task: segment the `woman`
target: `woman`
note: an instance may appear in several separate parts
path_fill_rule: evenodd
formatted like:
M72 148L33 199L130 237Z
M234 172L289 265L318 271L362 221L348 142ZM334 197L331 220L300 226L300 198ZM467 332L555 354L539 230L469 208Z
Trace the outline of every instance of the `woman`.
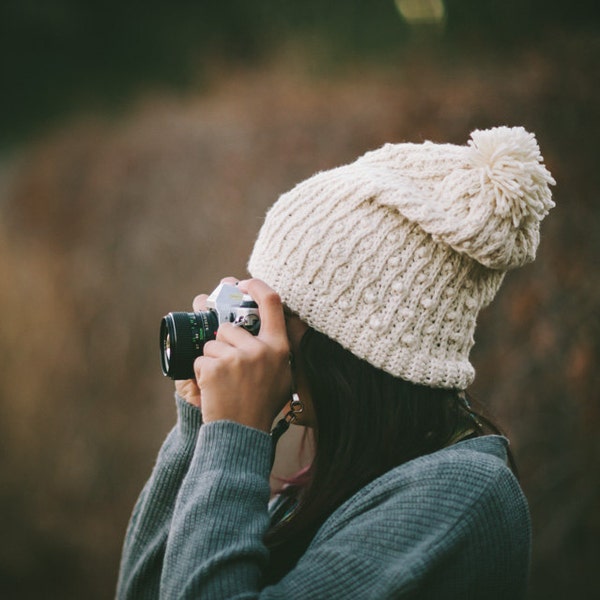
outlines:
M502 127L472 133L469 145L389 144L348 165L315 175L280 198L268 213L248 265L253 278L238 285L258 302L262 326L257 337L232 325L223 325L194 364L196 379L177 383L178 422L161 449L155 469L134 510L125 541L118 588L119 598L520 598L525 594L530 548L530 525L526 501L509 465L507 441L470 408L464 392L475 376L468 358L478 311L492 300L506 272L535 258L540 222L553 205L548 185L555 183L544 165L534 136L523 129ZM291 480L269 506L274 418L288 402L287 419L313 429L316 455L310 467ZM195 311L204 308L205 295L194 300Z

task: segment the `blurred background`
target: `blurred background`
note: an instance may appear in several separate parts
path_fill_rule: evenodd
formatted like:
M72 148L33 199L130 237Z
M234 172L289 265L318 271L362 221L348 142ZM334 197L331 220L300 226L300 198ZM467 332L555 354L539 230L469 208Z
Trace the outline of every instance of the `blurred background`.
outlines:
M244 276L246 261L266 209L278 195L317 171L338 165L386 142L434 140L465 144L471 130L500 124L521 125L536 133L547 164L557 181L554 209L545 221L537 263L508 275L496 302L482 314L473 356L478 375L472 390L510 434L531 508L535 535L530 599L600 598L600 391L599 168L596 148L600 131L600 6L595 0L302 0L225 1L5 0L0 4L0 340L0 598L112 598L123 534L133 503L152 466L155 454L175 418L171 381L161 375L158 354L158 321L169 310L188 310L195 294L212 289L222 275Z

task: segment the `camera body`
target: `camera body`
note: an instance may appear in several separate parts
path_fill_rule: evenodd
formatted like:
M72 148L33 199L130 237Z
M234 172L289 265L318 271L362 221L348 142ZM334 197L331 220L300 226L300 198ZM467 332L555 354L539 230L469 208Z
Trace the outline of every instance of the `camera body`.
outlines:
M241 292L237 286L223 282L211 293L206 302L208 310L200 312L172 312L162 318L160 329L160 346L161 366L164 375L176 380L189 379L194 378L193 364L195 359L203 353L204 344L208 341L215 339L217 330L222 323L232 323L245 329L254 335L258 334L260 327L260 321L257 304L250 296Z

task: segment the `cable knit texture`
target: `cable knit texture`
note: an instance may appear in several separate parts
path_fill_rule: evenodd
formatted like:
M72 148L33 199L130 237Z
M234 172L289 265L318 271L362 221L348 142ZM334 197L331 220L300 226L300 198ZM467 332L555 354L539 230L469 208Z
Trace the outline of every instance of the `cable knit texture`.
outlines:
M316 174L279 198L268 212L249 261L249 272L275 289L285 303L307 323L378 368L410 381L428 386L464 389L472 382L475 372L469 360L478 312L494 298L506 271L534 260L539 241L539 223L554 205L549 186L555 182L544 165L535 136L519 127L501 127L472 133L468 145L422 143L389 144L367 153L351 164Z

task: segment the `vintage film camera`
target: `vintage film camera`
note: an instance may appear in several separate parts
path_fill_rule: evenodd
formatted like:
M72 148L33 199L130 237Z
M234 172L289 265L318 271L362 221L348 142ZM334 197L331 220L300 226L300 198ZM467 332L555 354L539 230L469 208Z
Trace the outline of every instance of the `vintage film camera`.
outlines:
M241 292L234 284L220 284L209 296L206 303L208 310L200 312L172 312L162 318L160 329L160 354L163 374L175 380L181 380L194 378L193 364L195 359L203 353L204 344L208 341L215 339L217 329L221 323L229 322L242 327L254 335L258 334L260 322L257 304L250 296Z

